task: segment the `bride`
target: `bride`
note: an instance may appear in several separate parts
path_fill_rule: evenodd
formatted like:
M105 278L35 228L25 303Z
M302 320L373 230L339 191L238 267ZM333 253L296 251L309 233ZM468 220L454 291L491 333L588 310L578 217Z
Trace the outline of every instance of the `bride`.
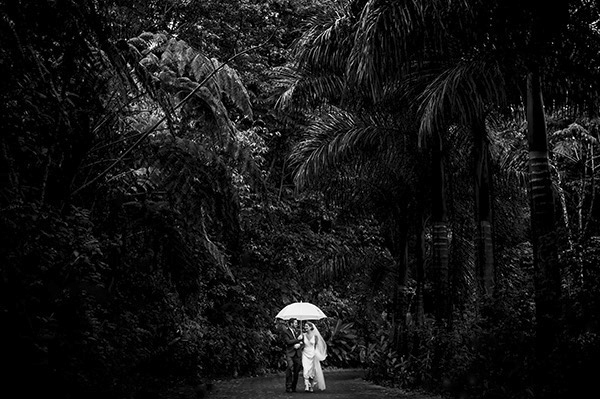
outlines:
M326 386L321 366L321 361L325 360L327 353L327 346L325 341L314 324L310 322L306 322L303 329L303 337L304 347L302 353L302 358L303 374L305 385L305 392L313 392L314 387L320 390L325 390Z

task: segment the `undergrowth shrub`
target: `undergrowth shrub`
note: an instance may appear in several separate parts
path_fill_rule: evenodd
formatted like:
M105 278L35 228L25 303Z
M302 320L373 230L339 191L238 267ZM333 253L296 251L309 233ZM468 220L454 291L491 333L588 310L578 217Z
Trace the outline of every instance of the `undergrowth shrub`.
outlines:
M272 367L270 363L272 347L277 347L276 338L270 330L256 330L239 326L235 325L209 326L207 333L203 340L202 358L200 364L204 366L203 373L213 378L234 376L263 374Z
M471 315L458 324L464 337L461 341L466 345L454 346L456 353L451 361L445 369L446 383L443 387L455 397L467 396L475 398L530 398L532 394L531 380L534 366L535 352L534 310L531 298L502 296L483 305L479 316Z
M401 354L396 351L385 331L379 331L379 340L363 349L361 358L366 369L368 379L379 384L396 386L408 389L423 388L451 397L462 398L530 398L532 391L531 381L534 364L534 310L531 298L525 295L515 296L501 295L498 299L482 305L479 313L466 311L456 316L451 329L438 327L430 318L421 326L412 325L408 337L408 353Z
M375 383L383 385L397 384L399 376L401 376L402 364L402 360L393 346L389 338L389 334L387 330L379 329L376 335L377 337L375 342L372 342L361 348L360 355L360 359L363 366L366 370L366 378Z

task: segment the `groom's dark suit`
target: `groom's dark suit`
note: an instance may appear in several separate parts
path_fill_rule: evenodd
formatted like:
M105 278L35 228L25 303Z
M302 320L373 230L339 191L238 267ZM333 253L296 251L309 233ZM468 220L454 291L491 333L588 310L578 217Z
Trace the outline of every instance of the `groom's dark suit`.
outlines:
M290 326L286 326L283 332L284 339L286 347L285 354L286 352L286 361L287 365L286 370L286 391L296 391L296 387L298 380L299 372L302 366L302 353L303 345L302 340L297 339L301 332L298 330L293 330ZM293 345L300 343L300 347L296 349Z

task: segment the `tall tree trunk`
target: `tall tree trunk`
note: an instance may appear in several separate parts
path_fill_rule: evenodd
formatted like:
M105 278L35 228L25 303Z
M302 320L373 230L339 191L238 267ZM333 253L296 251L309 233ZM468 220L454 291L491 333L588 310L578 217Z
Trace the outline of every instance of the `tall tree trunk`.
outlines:
M432 149L432 225L433 229L432 236L433 245L432 252L432 264L435 293L434 292L436 318L438 322L442 322L447 321L449 326L452 318L452 312L450 295L449 250L449 243L447 219L446 190L444 163L442 148L441 137L436 137L434 145Z
M477 236L476 240L477 256L477 272L479 283L479 292L485 296L492 296L494 292L495 274L492 228L492 183L490 169L490 161L489 142L484 120L480 120L475 122L472 128L474 143L474 161L475 207L477 227Z
M536 349L540 365L544 364L556 343L561 316L560 309L560 278L557 247L558 242L555 232L555 207L551 183L548 153L548 144L539 72L534 69L527 75L527 115L529 154L530 194L531 221L534 269L536 314ZM544 368L548 367L547 363Z
M425 267L425 220L422 220L418 228L416 236L416 299L415 308L416 324L420 326L424 325L425 318L424 303L424 293Z

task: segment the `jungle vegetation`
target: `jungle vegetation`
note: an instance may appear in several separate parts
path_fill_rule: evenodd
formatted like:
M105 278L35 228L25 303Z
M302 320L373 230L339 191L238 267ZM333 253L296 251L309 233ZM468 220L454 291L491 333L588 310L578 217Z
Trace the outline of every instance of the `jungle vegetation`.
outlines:
M5 0L0 2L0 233L0 310L5 378L24 398L43 393L66 398L133 398L147 391L166 398L177 385L200 387L216 378L262 375L283 370L284 360L275 314L288 303L302 300L317 304L329 317L318 322L330 348L325 368L363 367L370 381L457 398L580 398L594 386L600 355L600 234L599 167L600 3L593 0L454 0L132 0L67 0L47 1Z

